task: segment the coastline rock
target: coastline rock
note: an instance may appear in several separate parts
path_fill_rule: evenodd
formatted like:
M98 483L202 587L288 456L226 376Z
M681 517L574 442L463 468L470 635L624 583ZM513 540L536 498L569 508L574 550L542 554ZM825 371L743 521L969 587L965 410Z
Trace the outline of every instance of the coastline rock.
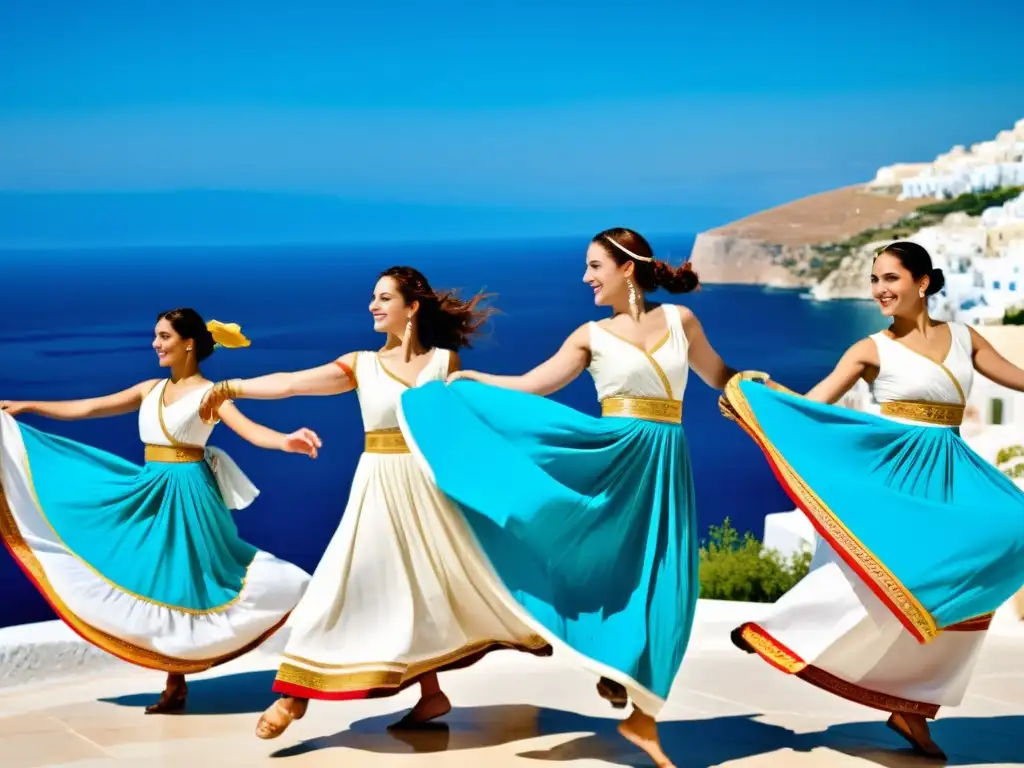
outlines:
M817 301L840 300L871 300L871 288L870 281L874 249L885 243L871 243L844 257L837 267L820 282L813 286L810 292L812 297Z
M916 210L925 200L901 201L890 195L868 189L863 185L855 185L802 198L752 215L698 235L690 259L702 282L755 284L792 288L808 288L816 284L828 266L819 247L843 242L861 233L892 224Z
M710 283L758 284L786 288L803 288L815 284L810 274L799 274L812 256L812 249L805 246L788 246L726 235L703 233L696 238L690 261L701 282Z

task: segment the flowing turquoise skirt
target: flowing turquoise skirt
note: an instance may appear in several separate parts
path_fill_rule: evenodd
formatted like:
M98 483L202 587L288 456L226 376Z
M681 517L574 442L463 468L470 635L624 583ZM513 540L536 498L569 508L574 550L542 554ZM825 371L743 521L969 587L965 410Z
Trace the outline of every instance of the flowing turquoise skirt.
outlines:
M241 538L208 462L135 464L95 448L29 427L4 416L0 441L3 488L0 498L0 535L23 569L62 618L85 638L120 657L146 666L176 672L199 671L251 648L280 625L299 598L309 577L299 569L262 552Z
M402 397L402 424L413 452L422 459L438 486L457 505L509 595L555 648L566 646L591 662L594 669L626 686L642 709L657 710L667 696L683 658L691 630L698 592L695 502L686 438L681 426L626 418L593 418L548 399L461 380L450 385L435 382L407 391Z
M927 642L944 630L978 620L995 611L1024 584L1024 494L1012 481L966 446L957 429L901 422L836 406L817 403L779 388L736 376L727 387L722 400L723 411L741 425L763 450L780 482L815 527L817 531L918 639Z

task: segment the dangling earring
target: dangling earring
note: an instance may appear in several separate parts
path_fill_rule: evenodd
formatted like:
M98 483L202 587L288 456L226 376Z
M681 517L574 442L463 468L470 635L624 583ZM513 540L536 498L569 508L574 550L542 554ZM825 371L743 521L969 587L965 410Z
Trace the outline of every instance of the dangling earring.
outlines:
M412 328L412 319L410 315L407 321L402 338L402 343L401 345L405 361L409 362L411 358L411 354Z
M191 348L190 346L186 348L186 352L188 353L191 353L192 351L192 346Z
M925 290L923 289L922 288L919 292L919 295L921 299L925 298L926 294Z
M639 308L636 287L634 283L631 279L627 278L627 281L629 293L629 299L630 313L634 320L639 320L640 311Z

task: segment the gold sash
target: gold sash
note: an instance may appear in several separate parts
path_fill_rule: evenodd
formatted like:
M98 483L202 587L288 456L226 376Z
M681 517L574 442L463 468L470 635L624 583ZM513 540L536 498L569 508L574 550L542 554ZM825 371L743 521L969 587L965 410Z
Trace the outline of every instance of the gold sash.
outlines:
M184 445L172 446L151 445L147 444L145 448L145 461L160 463L194 463L203 461L205 457L205 449L201 447Z
M635 418L666 423L680 424L682 419L682 401L660 398L634 397L610 397L601 401L602 417L616 417Z
M957 427L962 424L965 408L962 404L941 403L924 401L888 401L880 404L880 413L886 416L935 425L953 427Z
M365 433L365 443L364 452L379 454L407 454L411 452L399 428L376 430Z

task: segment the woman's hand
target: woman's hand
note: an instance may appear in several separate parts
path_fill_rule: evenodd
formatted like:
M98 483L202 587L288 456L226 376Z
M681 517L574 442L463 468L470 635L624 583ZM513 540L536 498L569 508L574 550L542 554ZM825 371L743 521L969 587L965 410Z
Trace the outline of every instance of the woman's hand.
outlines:
M451 383L461 379L473 381L480 381L480 376L479 372L472 370L458 370L451 373L446 379L446 383Z
M0 400L0 411L2 411L13 417L23 413L30 412L32 405L29 401L16 401Z
M316 433L307 428L302 428L284 437L282 448L283 452L304 454L313 459L317 458L319 448L322 446L322 442Z

